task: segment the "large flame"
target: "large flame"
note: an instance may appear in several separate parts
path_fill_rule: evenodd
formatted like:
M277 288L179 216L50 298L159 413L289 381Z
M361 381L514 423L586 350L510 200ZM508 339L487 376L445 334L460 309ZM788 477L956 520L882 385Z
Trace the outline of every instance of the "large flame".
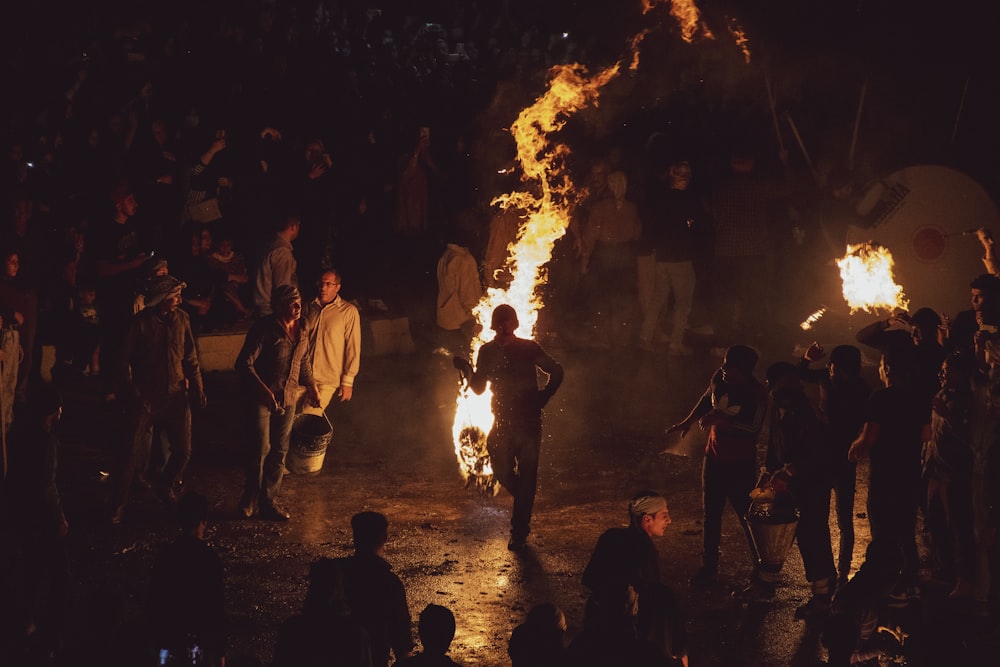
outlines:
M519 317L518 337L533 338L541 302L537 289L546 282L545 266L551 258L555 242L565 234L578 195L564 169L564 162L570 151L564 144L551 143L549 136L560 129L571 115L587 105L596 104L600 89L619 74L620 66L616 63L590 78L582 65L557 66L551 69L548 90L530 106L524 109L510 128L517 145L517 159L522 169L523 190L498 196L492 203L503 208L514 206L526 213L516 240L508 249L507 268L513 278L507 288L489 288L472 313L481 326L481 332L472 342L472 355L474 360L481 346L495 336L489 325L493 309L502 304L512 305ZM466 385L459 393L453 431L456 454L463 477L467 482L490 492L496 491L485 443L493 422L490 387L478 397Z
M847 245L847 255L837 261L843 283L843 294L852 314L859 310L874 312L880 309L893 310L898 308L904 310L909 306L902 287L895 283L893 272L893 258L888 249L873 242L868 242L855 245Z

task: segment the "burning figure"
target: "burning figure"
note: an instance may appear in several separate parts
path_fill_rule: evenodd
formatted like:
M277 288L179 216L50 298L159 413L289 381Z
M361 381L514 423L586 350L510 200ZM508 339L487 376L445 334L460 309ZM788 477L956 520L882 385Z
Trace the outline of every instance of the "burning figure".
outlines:
M479 349L475 371L467 358L455 357L454 364L466 377L473 392L483 394L489 382L493 392L492 406L495 422L487 440L487 447L496 481L514 497L509 548L515 551L522 549L530 530L530 520L536 490L541 434L541 411L563 381L564 373L562 366L549 356L537 342L515 336L519 323L516 311L509 305L503 304L493 309L491 325L497 336ZM545 386L539 390L536 368L549 376Z

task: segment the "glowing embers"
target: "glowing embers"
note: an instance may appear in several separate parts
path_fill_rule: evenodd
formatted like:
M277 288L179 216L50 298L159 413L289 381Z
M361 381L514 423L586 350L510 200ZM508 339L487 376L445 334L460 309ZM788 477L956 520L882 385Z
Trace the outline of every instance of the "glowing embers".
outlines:
M800 325L801 329L805 331L811 330L817 321L825 315L828 309L825 306L820 308L807 317Z
M907 309L908 303L901 286L895 283L893 272L893 258L888 249L873 242L868 242L855 245L848 245L846 255L837 261L843 284L843 295L852 313L861 310L872 312L882 309L890 310L899 309Z

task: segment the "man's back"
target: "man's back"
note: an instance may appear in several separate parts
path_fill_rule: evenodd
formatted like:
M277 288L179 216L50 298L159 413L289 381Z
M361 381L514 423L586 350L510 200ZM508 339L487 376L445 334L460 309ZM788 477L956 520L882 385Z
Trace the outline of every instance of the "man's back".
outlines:
M374 554L364 555L360 554L338 560L344 571L344 587L349 606L358 622L365 627L371 637L373 665L381 666L388 663L390 648L399 659L412 649L411 620L404 587L400 579L391 570L391 566L382 558Z
M195 635L204 648L214 655L225 655L225 607L222 563L215 551L205 542L189 535L183 535L162 550L155 562L150 580L149 615L153 637L158 640L158 648L179 648L188 639L188 635Z

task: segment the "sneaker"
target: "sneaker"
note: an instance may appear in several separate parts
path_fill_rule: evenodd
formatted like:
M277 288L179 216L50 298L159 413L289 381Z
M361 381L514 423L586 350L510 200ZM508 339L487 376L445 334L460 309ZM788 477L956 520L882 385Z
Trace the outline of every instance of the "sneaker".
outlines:
M246 518L252 518L258 511L257 502L254 500L245 498L240 501L239 510Z
M287 522L291 517L289 512L279 505L275 503L269 503L261 507L259 513L259 517L269 520L281 522Z
M507 546L508 550L517 552L522 550L526 545L526 538L522 537L514 537L512 536L509 541Z
M703 565L690 580L690 585L703 588L712 585L716 580L717 572L717 568L711 566Z
M772 600L775 594L775 584L761 581L755 578L744 588L733 592L732 595L737 602L745 604L757 602L766 602Z

